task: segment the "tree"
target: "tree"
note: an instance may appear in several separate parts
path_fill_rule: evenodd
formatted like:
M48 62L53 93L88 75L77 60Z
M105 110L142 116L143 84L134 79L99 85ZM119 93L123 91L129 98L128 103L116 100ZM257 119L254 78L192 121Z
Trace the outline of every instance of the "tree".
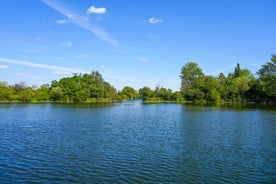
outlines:
M20 93L19 96L19 100L23 102L27 102L31 101L31 100L33 96L33 91L31 87L26 87L28 88L24 88Z
M49 99L50 94L49 93L49 85L45 84L43 85L35 91L35 96L36 100L41 101L48 101Z
M185 64L186 65L182 67L181 72L180 79L181 77L181 87L182 91L185 90L189 89L193 84L196 78L203 75L202 69L198 67L197 63L193 62L189 62Z
M251 87L255 84L256 80L254 77L254 75L247 69L241 69L239 64L238 62L237 67L235 67L234 73L229 73L227 78L226 81L226 89L228 100L230 100L232 102L240 102L247 99L246 94L248 94L247 91L249 91Z
M25 82L21 82L16 84L15 84L12 86L13 90L13 94L11 98L14 100L18 100L23 102L27 102L31 101L31 98L32 100L34 93L33 95L33 90L32 88L27 86Z
M218 90L220 94L221 98L222 101L226 102L228 99L228 90L227 79L223 73L220 73L218 77L218 81L220 85L219 84Z
M180 91L175 91L177 92L173 92L171 96L171 100L179 102L184 101L184 99Z
M241 72L240 65L238 62L237 65L234 70L234 78L240 77L241 76Z
M62 99L63 95L63 91L61 87L59 86L55 87L53 87L50 92L50 96L53 101L60 101Z
M5 82L0 82L0 101L5 101L10 99L11 91L9 88L8 84Z
M122 94L127 96L128 99L135 99L139 98L139 95L137 91L133 88L128 86L127 86L123 88L122 93Z
M197 80L194 81L194 85L192 89L194 89L192 99L198 101L220 102L220 95L219 88L220 84L218 79L212 76L201 76L195 79Z
M71 77L63 78L58 81L53 81L51 87L52 88L51 93L52 98L53 100L53 96L56 101L56 96L61 96L56 93L62 91L62 99L58 99L60 100L67 101L98 101L102 100L107 101L112 101L112 98L115 98L116 90L116 89L107 82L104 81L101 74L97 71L93 71L89 74L75 74ZM58 87L60 88L55 88Z
M170 101L171 99L172 91L171 89L167 89L162 87L160 88L156 88L157 97L161 99L166 101Z
M142 87L144 88L140 88L139 91L140 97L144 100L146 100L148 98L152 98L153 96L153 91L148 87Z
M204 75L201 69L201 68L198 67L197 63L193 62L188 62L182 67L181 72L180 79L181 77L181 91L185 99L190 100L201 99L202 97L202 92L199 91L201 90L195 90L194 86L195 80L199 77Z
M257 73L259 76L259 78L261 89L266 96L275 102L276 100L276 55L272 55L271 62L269 62L265 63Z

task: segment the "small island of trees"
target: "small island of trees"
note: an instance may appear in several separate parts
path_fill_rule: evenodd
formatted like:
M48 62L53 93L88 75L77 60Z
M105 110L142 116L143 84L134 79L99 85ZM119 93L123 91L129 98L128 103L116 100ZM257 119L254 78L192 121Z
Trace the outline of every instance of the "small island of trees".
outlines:
M131 99L143 99L144 102L182 102L205 103L209 102L216 103L245 103L249 102L262 103L267 103L276 104L276 55L272 55L271 61L263 64L256 74L257 78L247 69L242 69L239 62L233 72L225 76L222 72L217 76L205 75L196 62L187 62L181 69L180 77L181 81L181 87L180 91L173 91L160 86L153 89L149 87L144 87L138 90L128 86L124 87L121 91L116 90L115 88L103 79L101 74L97 71L93 71L89 74L75 74L71 77L62 78L58 81L54 80L50 84L42 84L39 88L35 86L29 87L23 82L14 85L10 85L6 82L0 82L0 102L86 102L90 103L99 102L108 102L121 101Z

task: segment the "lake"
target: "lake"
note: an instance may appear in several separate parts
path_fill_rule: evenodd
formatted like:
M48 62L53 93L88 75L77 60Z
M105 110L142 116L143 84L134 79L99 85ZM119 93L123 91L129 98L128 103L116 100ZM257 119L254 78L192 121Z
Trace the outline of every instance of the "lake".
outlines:
M264 108L243 108L209 107L175 104L156 104L144 105L139 101L122 102L109 105L74 104L0 104L0 183L23 183L30 182L53 183L251 183L276 183L276 110Z

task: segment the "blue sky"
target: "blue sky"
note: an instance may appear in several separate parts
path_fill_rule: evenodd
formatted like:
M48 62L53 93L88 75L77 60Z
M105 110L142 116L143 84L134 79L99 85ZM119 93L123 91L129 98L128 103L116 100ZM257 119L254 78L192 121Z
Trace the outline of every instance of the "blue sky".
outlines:
M225 73L232 72L236 63L240 63L241 68L247 68L254 74L261 65L270 60L272 54L276 53L276 0L141 0L137 1L91 0L1 0L0 5L0 81L7 81L10 85L24 80L29 85L35 84L39 86L64 77L72 76L72 73L83 73L98 70L106 81L120 90L125 86L130 86L138 89L144 86L148 86L154 89L158 85L178 91L180 87L180 70L185 63L192 61L197 62L205 74L217 75L221 72Z

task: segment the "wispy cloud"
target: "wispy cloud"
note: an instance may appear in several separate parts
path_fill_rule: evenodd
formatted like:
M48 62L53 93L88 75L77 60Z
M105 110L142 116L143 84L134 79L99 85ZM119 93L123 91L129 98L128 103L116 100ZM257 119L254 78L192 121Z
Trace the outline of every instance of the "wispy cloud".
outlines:
M106 8L102 7L103 8L97 8L93 6L91 6L87 11L88 14L94 13L95 14L105 14L106 12Z
M24 78L40 78L40 76L29 75L24 73L16 73L16 75L21 77Z
M144 58L137 58L137 60L141 62L148 63L150 61L148 59Z
M56 23L59 24L66 24L67 22L67 20L65 19L61 20L57 20Z
M84 59L88 58L88 54L79 54L74 57L77 59Z
M22 49L23 52L30 53L37 53L42 51L44 49L37 47L35 48Z
M72 47L73 44L69 41L65 41L67 42L62 42L61 45L65 47Z
M229 65L223 68L217 70L210 73L210 75L215 75L228 71L232 69L235 69L233 68L237 65L236 64L232 64L230 65Z
M91 73L88 71L72 68L62 67L61 66L51 65L36 63L28 61L21 60L17 60L4 58L0 58L0 62L8 63L18 65L30 67L32 67L51 70L54 71L52 72L57 71L71 73Z
M51 0L40 0L48 6L62 14L66 16L71 22L80 27L91 32L97 36L99 38L115 46L119 45L118 44L117 41L113 38L103 29L94 25L89 22L87 17L81 16L77 14L70 11L55 1Z
M64 75L73 74L70 72L64 71L60 71L56 70L58 71L53 71L54 74L60 75Z
M162 37L159 35L155 34L151 34L150 33L149 38L154 39L160 39Z
M146 22L150 24L162 23L163 21L164 20L157 18L152 18L154 17L150 18L149 18Z
M62 61L60 60L65 60L63 59L65 58L60 56L55 59Z
M47 39L44 37L39 36L32 38L36 41L39 41Z
M7 69L9 67L5 65L0 65L0 69Z
M260 66L260 64L253 63L252 65L251 63L251 66L256 67Z

